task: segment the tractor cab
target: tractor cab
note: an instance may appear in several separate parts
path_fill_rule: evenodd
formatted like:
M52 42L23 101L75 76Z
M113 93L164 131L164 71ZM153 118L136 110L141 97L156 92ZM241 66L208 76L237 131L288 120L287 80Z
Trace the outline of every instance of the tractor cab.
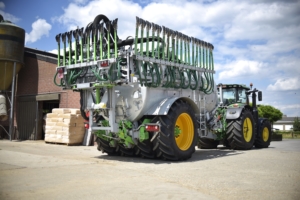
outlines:
M250 88L245 85L233 84L219 84L218 87L218 92L219 100L224 103L222 104L225 106L227 106L238 103L239 104L249 104L249 101L247 93L250 89Z

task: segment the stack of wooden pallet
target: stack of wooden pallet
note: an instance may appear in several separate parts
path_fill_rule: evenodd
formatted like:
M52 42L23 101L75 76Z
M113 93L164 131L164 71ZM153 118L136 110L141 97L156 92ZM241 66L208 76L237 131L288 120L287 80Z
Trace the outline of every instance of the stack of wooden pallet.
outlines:
M84 124L84 120L80 114L80 110L79 109L57 108L56 108L51 111L53 112L47 114L45 130L45 142L54 143L61 143L71 145L77 144L81 144L83 141L84 136L85 132Z

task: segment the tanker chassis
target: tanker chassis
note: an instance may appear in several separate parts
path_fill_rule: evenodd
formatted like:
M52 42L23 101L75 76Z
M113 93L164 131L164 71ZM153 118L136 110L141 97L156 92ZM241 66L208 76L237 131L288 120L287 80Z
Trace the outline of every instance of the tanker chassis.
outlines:
M227 146L234 149L251 149L253 145L260 148L270 146L270 127L267 119L258 120L256 105L251 106L236 99L229 104L222 102L222 91L218 100L218 89L214 82L213 45L209 43L183 34L136 17L136 32L135 37L128 37L123 41L117 35L118 19L111 21L104 15L99 15L84 28L73 30L56 36L58 47L58 65L54 79L54 83L64 89L70 89L80 93L80 108L82 115L86 120L86 127L90 135L95 133L99 150L110 155L122 155L133 156L137 155L147 158L160 158L168 160L185 160L190 158L195 151L195 146L202 148L215 148L221 140ZM250 94L255 97L257 90L244 89L245 99ZM61 42L63 51L61 56ZM218 88L222 90L222 86Z

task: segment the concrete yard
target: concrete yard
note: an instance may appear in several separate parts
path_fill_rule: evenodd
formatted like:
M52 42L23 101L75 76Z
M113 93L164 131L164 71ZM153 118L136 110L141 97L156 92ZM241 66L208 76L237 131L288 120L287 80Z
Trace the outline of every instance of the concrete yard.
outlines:
M196 150L191 159L183 162L173 162L158 160L143 159L136 157L110 157L98 151L96 146L71 146L47 144L42 141L14 141L0 140L0 200L13 199L96 199L196 199L229 199L233 200L248 199L300 199L300 140L285 140L281 142L272 142L269 149L253 149L249 151L237 151L221 148L214 150Z

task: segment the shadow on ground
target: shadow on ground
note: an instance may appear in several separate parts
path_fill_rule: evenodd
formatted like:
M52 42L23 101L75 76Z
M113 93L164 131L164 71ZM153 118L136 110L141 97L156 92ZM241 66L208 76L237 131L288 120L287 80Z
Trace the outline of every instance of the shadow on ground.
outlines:
M195 162L212 159L215 159L228 156L234 156L245 153L244 152L244 151L231 150L224 147L220 147L217 149L196 149L195 152L190 159L183 161L172 161L160 159L158 158L154 159L142 158L138 156L109 156L106 154L100 156L94 157L96 158L108 160L115 160L123 162L147 163L162 164L178 162L177 163L191 162Z

